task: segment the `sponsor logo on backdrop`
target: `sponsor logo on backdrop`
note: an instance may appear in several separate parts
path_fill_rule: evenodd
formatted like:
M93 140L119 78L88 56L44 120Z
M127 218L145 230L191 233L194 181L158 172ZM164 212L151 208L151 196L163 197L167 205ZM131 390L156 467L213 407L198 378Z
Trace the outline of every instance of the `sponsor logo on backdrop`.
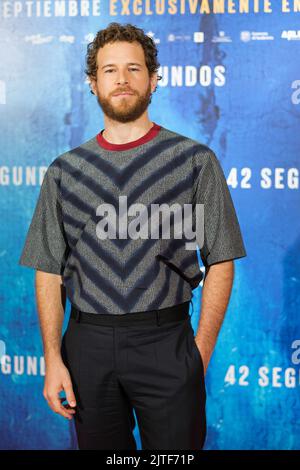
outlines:
M37 35L28 35L24 37L24 41L32 43L34 45L46 44L52 42L54 38L54 36L48 36L40 34L35 34Z
M281 34L281 38L285 40L292 41L299 41L300 39L300 30L283 30Z
M144 33L151 38L154 42L154 43L159 44L160 42L160 38L155 37L155 33L151 31L146 32Z
M173 42L178 41L182 42L186 41L190 41L192 40L192 36L190 35L177 35L179 34L170 33L167 37L167 42Z
M230 36L226 35L224 31L219 31L219 33L218 35L214 35L211 40L212 43L228 43L232 42L232 40Z
M71 35L60 35L59 37L59 41L63 43L67 43L72 44L75 42L75 36Z
M194 37L194 42L197 43L203 43L204 41L204 32L198 31L196 32L194 32L193 39Z
M92 33L87 33L84 37L83 41L82 42L82 43L87 44L93 41L95 37L96 36Z
M274 40L274 36L269 34L268 32L247 31L241 31L240 34L240 38L242 42L257 41L263 41L270 40Z

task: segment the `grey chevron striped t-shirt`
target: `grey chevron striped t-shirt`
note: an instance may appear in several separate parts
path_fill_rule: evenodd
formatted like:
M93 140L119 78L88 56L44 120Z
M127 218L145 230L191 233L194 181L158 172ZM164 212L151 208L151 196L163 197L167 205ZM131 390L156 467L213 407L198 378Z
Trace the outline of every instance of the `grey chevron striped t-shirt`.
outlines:
M126 199L128 208L135 204L142 204L149 216L151 204L181 205L190 204L194 208L196 203L204 205L204 242L198 252L205 267L218 262L244 257L246 253L236 213L223 171L215 154L209 147L154 123L152 127L143 137L125 144L113 144L106 141L101 132L80 146L58 156L47 169L19 263L42 271L61 275L69 301L81 311L99 314L103 313L116 315L164 308L191 300L193 288L197 287L203 276L196 250L186 250L185 237L164 239L160 236L156 238L148 236L143 238L102 237L98 235L108 213L102 209L114 207L117 215L121 198ZM147 215L146 219L141 218L139 228L146 229ZM137 217L128 211L128 224Z

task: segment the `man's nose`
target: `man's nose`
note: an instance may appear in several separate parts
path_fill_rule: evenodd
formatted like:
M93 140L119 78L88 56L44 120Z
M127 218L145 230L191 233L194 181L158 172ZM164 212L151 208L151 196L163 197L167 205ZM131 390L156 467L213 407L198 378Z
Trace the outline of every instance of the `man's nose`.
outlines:
M117 81L116 83L119 84L128 83L128 79L127 74L126 72L119 71L121 72L118 72Z

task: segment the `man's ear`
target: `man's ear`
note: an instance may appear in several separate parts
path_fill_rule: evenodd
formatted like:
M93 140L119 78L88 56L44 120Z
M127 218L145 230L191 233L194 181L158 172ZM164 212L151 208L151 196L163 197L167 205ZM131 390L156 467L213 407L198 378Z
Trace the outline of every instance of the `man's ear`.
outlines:
M155 92L157 86L158 80L158 76L157 72L154 72L151 76L150 80L151 82L151 87L152 93Z
M93 95L97 95L96 83L96 79L92 78L89 78L90 87L91 91L95 94Z

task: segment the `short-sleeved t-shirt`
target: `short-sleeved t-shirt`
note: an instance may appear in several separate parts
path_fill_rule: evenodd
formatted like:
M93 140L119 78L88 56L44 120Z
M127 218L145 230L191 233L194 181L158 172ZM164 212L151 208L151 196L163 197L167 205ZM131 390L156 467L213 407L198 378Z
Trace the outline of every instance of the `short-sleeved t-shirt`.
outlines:
M177 239L171 229L169 238L163 238L160 230L158 237L153 235L154 222L150 221L152 204L182 207L186 204L193 208L193 227L195 228L195 204L204 204L204 230L203 243L199 251L204 267L215 263L245 257L246 253L236 213L222 168L214 152L207 146L155 123L152 127L143 137L125 144L112 144L105 139L101 132L83 144L56 157L46 171L19 263L42 271L61 275L68 299L75 307L84 312L114 315L165 308L191 300L193 289L198 286L203 277L196 249L186 250L186 236ZM142 204L145 212L127 212L127 223L136 221L137 215L144 214L132 227L144 233L141 238L130 236L121 237L117 230L113 236L103 237L105 218L112 207L119 214L121 200L126 200L128 210L134 204ZM171 223L176 219L170 211Z

